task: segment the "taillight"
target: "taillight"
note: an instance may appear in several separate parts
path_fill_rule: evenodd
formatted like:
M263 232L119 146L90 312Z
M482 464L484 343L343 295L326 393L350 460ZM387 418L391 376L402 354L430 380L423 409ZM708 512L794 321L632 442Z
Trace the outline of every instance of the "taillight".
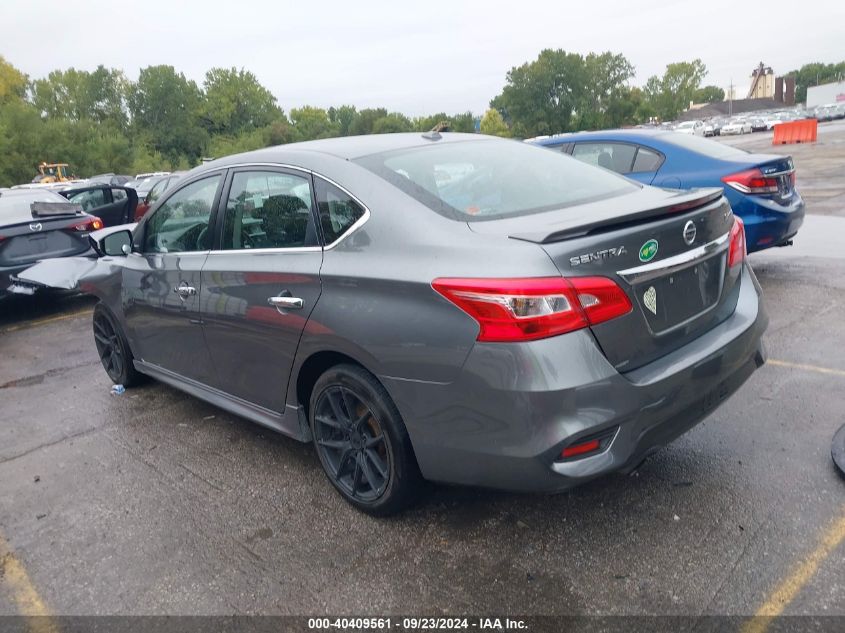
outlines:
M731 228L730 234L728 264L730 268L742 262L746 255L746 242L745 237L744 224L740 217L734 216L734 222Z
M631 301L613 280L601 277L584 277L568 279L560 277L543 278L499 279L471 278L440 278L432 282L433 288L476 320L480 328L477 340L489 342L508 342L541 339L588 327L628 313L632 308Z
M103 221L99 217L91 216L91 217L83 221L72 226L71 228L79 232L88 232L98 230L104 227Z
M726 176L720 180L726 184L743 193L759 194L774 193L778 193L778 182L777 178L769 177L765 176L759 168L753 168Z

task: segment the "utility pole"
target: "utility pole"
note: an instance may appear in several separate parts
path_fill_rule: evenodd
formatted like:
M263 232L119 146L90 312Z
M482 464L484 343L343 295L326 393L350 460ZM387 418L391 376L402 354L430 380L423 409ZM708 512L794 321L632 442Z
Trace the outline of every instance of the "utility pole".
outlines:
M733 92L734 88L732 78L730 80L728 96L729 108L728 116L732 116L732 110Z

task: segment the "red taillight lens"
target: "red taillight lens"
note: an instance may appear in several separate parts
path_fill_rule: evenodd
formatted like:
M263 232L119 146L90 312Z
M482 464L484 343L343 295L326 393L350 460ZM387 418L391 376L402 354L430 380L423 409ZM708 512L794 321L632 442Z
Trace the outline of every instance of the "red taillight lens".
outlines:
M72 229L80 232L93 231L101 229L104 225L102 220L99 217L93 216L77 224L73 225Z
M476 340L490 342L508 342L541 339L584 328L629 313L632 307L630 300L616 283L607 278L597 277L573 278L551 277L549 278L495 279L440 278L432 282L433 288L476 320L481 328Z
M778 192L778 183L777 178L766 177L759 168L753 168L747 170L726 176L721 179L724 183L740 192L758 194Z
M730 231L730 235L728 265L732 267L742 262L746 255L746 242L745 237L744 224L740 217L735 216L733 224Z

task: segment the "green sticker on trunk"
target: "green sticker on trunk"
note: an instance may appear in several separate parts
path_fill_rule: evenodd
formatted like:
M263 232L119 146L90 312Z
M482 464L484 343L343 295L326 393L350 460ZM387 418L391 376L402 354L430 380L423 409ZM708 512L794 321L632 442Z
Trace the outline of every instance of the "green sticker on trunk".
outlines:
M643 262L649 262L655 257L658 251L658 241L655 239L650 239L642 245L639 251L639 259Z

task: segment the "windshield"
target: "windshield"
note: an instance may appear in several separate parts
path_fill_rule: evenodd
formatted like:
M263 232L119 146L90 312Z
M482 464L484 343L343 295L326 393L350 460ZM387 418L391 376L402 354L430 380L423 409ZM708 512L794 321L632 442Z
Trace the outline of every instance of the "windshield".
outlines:
M516 141L466 141L431 145L370 155L356 161L438 213L463 221L477 221L519 216L566 207L619 195L635 190L640 186L613 173L587 165L564 154Z
M683 134L678 134L668 133L664 135L661 135L661 139L671 144L714 158L727 159L745 157L749 154L747 151L698 136L694 136Z
M682 128L689 128L694 127L695 123L696 122L686 122L681 124L677 127Z

